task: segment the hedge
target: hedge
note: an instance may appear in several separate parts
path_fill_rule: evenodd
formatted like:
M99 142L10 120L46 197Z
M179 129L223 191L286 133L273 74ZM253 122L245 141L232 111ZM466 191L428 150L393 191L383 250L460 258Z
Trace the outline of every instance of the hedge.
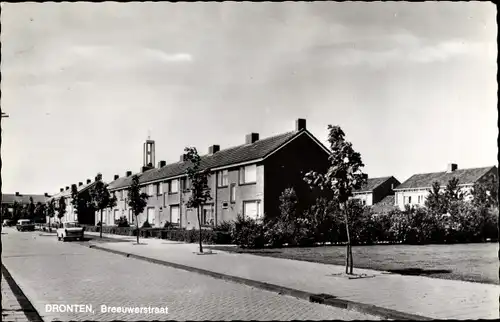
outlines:
M172 229L156 228L140 228L140 237L145 238L159 238L168 240L192 243L199 242L199 230ZM208 244L231 244L231 234L227 232L211 230L202 230L202 242ZM102 226L103 233L128 236L136 236L137 232L137 228L133 227ZM91 232L100 232L100 226L85 226L85 230Z

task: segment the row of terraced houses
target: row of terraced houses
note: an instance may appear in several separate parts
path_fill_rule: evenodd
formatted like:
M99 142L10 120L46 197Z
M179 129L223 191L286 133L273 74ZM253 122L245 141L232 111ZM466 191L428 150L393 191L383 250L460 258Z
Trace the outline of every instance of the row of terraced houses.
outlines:
M219 145L208 146L208 153L202 156L201 167L210 170L209 184L212 200L201 208L202 227L211 227L225 221L234 220L239 215L255 218L266 216L276 216L279 212L279 196L287 188L292 187L296 190L298 198L306 204L316 197L303 180L304 174L312 170L322 172L327 170L330 151L312 134L306 129L306 119L297 119L293 131L261 139L258 133L251 133L245 136L243 144L222 150ZM186 228L198 228L197 214L195 210L185 207L190 194L190 184L186 175L187 163L181 159L177 162L168 164L160 160L155 168L155 142L149 139L144 143L143 156L143 165L137 173L128 170L123 176L115 175L108 188L117 198L117 206L104 211L103 224L113 225L116 219L125 216L130 223L142 225L146 220L154 227L163 227L167 222ZM460 188L464 191L470 191L475 182L484 182L498 178L497 166L465 169L458 169L457 164L449 164L445 171L414 175L401 184L394 176L372 178L360 189L354 192L353 197L381 212L388 211L395 208L404 209L405 205L416 205L423 206L432 183L438 181L443 188L454 177L459 179ZM133 174L138 174L142 191L150 195L145 211L138 216L138 224L127 204L127 190L131 183ZM67 186L51 197L45 196L46 201L53 199L58 200L64 196L67 200L67 213L61 220L76 220L86 224L97 224L100 220L100 215L90 212L77 215L69 202L71 195L71 187ZM88 179L75 185L79 194L86 196L96 181ZM7 198L3 200L12 202L16 198Z

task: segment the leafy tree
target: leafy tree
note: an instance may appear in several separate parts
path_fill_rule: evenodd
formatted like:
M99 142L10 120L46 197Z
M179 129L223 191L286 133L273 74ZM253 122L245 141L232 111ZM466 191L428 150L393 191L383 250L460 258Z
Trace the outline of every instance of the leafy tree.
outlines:
M147 204L147 201L149 197L148 193L141 192L141 189L139 185L139 176L135 174L132 178L132 183L128 190L128 205L132 210L136 218L137 228L137 244L139 244L140 228L138 217L144 210Z
M186 171L191 184L191 194L186 204L188 208L193 208L197 210L197 215L199 227L199 245L200 253L203 253L202 240L201 218L200 209L207 202L212 199L210 195L210 188L208 185L208 179L210 175L209 169L201 170L201 159L195 147L186 147L184 151L184 160L190 163L190 164Z
M78 215L80 214L79 210L80 202L80 198L77 187L74 183L71 187L71 203L74 213L78 214L77 215L77 219L78 218L80 217Z
M29 201L29 203L26 208L27 212L27 218L31 219L29 220L34 220L35 214L35 208L36 206L32 197L33 196L30 196Z
M347 238L346 257L346 273L353 274L353 260L352 255L351 240L349 232L349 225L347 203L352 194L352 190L359 189L367 180L367 175L360 170L364 165L362 161L360 153L353 150L352 143L345 140L345 134L339 126L328 125L329 134L328 139L330 146L331 153L329 157L330 166L326 173L322 174L312 171L307 173L304 179L311 185L330 190L333 194L334 199L339 203L341 210L344 214Z
M66 201L65 197L62 196L59 200L58 205L57 211L58 213L57 215L59 219L60 222L62 218L63 218L66 213Z
M100 238L102 238L102 230L103 214L103 210L107 208L112 208L116 206L116 197L110 194L109 190L107 188L107 184L104 183L102 179L102 174L98 173L96 177L96 182L92 188L91 187L90 194L91 198L90 203L92 208L100 212Z
M46 213L46 204L38 201L35 207L35 220L40 222L43 219L45 219Z
M56 200L52 199L47 203L47 214L49 218L48 222L49 226L49 231L51 231L51 224L50 220L55 216L56 208L55 201Z
M425 201L425 206L430 210L434 212L439 215L441 215L447 212L443 192L442 194L439 182L434 182Z

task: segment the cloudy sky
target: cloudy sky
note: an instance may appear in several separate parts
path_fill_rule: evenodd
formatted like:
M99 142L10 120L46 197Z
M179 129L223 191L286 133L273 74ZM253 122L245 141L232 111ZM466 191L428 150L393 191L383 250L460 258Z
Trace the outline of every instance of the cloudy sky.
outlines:
M138 171L142 163L142 144L149 132L156 143L156 160L177 161L185 146L195 146L204 153L210 144L220 144L222 148L241 144L248 132L258 132L262 138L294 129L294 119L306 117L309 130L326 144L327 124L340 125L363 159L369 177L394 175L402 182L414 173L442 171L450 161L458 164L459 168L489 166L497 163L497 30L495 5L486 2L368 3L303 2L267 3L81 3L36 3L2 4L1 24L2 62L2 109L11 116L2 121L3 192L54 193L61 187L93 177L100 171L108 181L115 174L123 175L128 170Z

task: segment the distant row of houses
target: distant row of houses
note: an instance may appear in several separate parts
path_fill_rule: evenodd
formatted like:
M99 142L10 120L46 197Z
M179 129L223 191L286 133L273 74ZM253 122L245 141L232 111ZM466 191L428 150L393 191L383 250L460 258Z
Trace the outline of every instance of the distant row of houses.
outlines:
M201 156L201 168L210 170L211 175L209 179L212 200L201 208L201 227L211 227L225 221L234 220L239 215L255 218L265 216L273 216L279 213L279 196L286 188L294 187L300 201L312 201L316 196L303 180L304 174L310 171L325 172L328 167L329 150L306 129L306 119L297 119L293 131L262 139L258 133L251 133L245 136L244 143L238 146L225 149L216 144L209 146L207 154ZM190 183L186 175L188 164L181 156L180 161L168 164L160 160L155 168L155 142L149 139L144 143L143 156L143 165L138 172L127 171L123 176L115 175L107 188L118 198L116 207L104 211L102 224L111 225L123 215L131 223L142 225L146 220L154 227L163 227L167 222L187 229L199 227L196 211L187 207L186 203L190 195ZM372 178L360 189L354 192L353 198L360 199L363 204L373 206L375 210L386 211L396 208L404 209L405 205L412 204L424 205L425 199L433 182L437 181L444 187L452 177L459 178L460 187L466 190L470 189L474 183L485 181L498 174L496 166L458 170L456 164L450 164L447 171L414 175L401 184L394 176ZM67 186L51 197L46 194L42 199L46 201L55 200L65 197L67 206L66 213L62 220L77 220L86 224L97 224L100 220L100 214L91 212L76 214L70 202L71 194L71 186ZM142 191L150 196L145 210L138 218L138 224L128 205L128 191L134 174L138 176ZM88 179L75 185L79 194L85 198L96 181ZM17 197L13 195L3 195L2 206L9 206Z

